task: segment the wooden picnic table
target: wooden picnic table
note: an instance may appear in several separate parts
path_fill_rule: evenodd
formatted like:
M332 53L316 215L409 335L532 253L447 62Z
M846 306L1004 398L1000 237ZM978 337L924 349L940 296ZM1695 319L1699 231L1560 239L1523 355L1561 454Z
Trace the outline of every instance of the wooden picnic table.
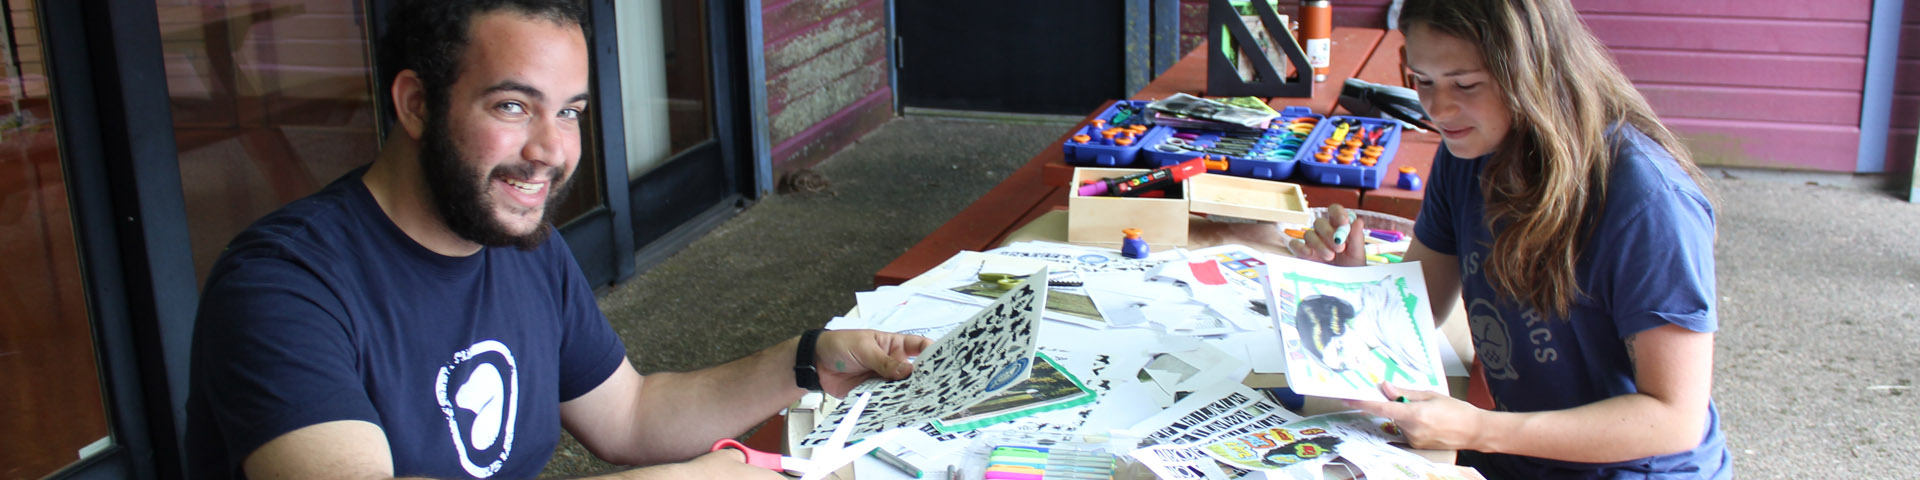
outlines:
M1044 214L1067 207L1067 191L1074 167L1067 164L1061 147L1072 133L1068 131L984 195L875 274L874 285L897 285L922 273L962 250L984 251L1000 245L1009 234ZM1300 104L1322 114L1336 114L1339 89L1346 78L1352 77L1389 85L1401 85L1401 49L1405 42L1398 31L1353 27L1336 27L1333 32L1333 53L1328 80L1315 86L1312 98L1271 98L1268 103L1276 109ZM1309 205L1320 206L1334 203L1416 219L1424 191L1402 190L1394 186L1399 167L1414 166L1423 180L1439 144L1438 134L1406 130L1388 176L1377 189L1301 184ZM1133 100L1152 100L1183 92L1205 97L1207 46L1203 43L1135 95ZM1092 111L1084 121L1090 121L1112 102Z

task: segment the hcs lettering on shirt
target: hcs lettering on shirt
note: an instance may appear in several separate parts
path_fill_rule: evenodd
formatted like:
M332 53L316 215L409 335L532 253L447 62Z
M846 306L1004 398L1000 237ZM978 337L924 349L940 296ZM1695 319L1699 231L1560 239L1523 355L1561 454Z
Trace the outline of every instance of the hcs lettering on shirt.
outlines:
M386 435L397 475L479 478L532 478L542 470L558 439L558 403L585 393L606 378L625 356L558 234L534 251L489 247L470 257L442 257L411 241L382 214L354 172L321 192L267 217L236 239L211 276L195 339L193 391L189 406L189 461L205 471L235 472L245 455L270 439L305 426L336 420L363 420L379 426Z

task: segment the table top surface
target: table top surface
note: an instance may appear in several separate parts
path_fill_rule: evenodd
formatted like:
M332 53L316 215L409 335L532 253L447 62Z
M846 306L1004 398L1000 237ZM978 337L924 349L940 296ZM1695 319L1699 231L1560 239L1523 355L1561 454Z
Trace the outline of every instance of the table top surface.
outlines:
M999 184L875 275L875 285L900 284L963 250L984 250L1000 244L1014 231L1045 214L1067 207L1066 185L1071 182L1073 166L1066 164L1061 147L1072 133L1064 130L1059 138ZM1400 32L1358 27L1336 27L1333 32L1333 55L1327 81L1316 84L1312 98L1271 98L1268 103L1277 109L1295 105L1309 106L1319 113L1345 113L1337 107L1338 90L1346 78L1351 77L1389 85L1403 85L1400 63L1404 40ZM1301 184L1308 203L1314 206L1337 204L1416 219L1425 190L1405 190L1393 186L1390 178L1378 189ZM1207 48L1204 42L1132 97L1137 100L1160 99L1178 92L1205 95ZM1408 130L1402 137L1401 147L1391 164L1395 168L1412 166L1423 180L1441 140L1435 133ZM1087 115L1089 121L1108 105L1104 105Z
M1356 27L1336 27L1333 32L1333 54L1327 80L1314 84L1313 96L1301 98L1278 97L1268 98L1268 104L1276 110L1291 106L1305 106L1320 114L1334 115L1348 113L1338 106L1338 95L1346 78L1357 78L1376 83L1399 86L1403 84L1400 66L1404 37L1397 31ZM1424 190L1399 189L1390 178L1378 189L1301 184L1310 204L1320 206L1334 203L1412 218L1416 215ZM1130 100L1154 100L1182 93L1205 96L1207 75L1208 45L1202 43L1135 95ZM1402 136L1401 147L1392 162L1393 168L1412 166L1423 179L1441 139L1436 133L1408 130ZM1045 163L1043 180L1047 185L1064 186L1071 182L1073 166L1067 163L1057 144L1035 156L1034 160ZM1103 105L1086 117L1088 122L1108 105Z

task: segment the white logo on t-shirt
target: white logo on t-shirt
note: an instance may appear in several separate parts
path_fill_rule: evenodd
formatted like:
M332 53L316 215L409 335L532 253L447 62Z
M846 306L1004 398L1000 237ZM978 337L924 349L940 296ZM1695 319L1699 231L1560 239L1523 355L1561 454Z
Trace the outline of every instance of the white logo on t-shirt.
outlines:
M454 448L467 472L476 477L488 477L500 471L511 452L519 392L516 365L510 350L499 341L485 340L454 354L453 362L439 368L435 387L440 407L447 420ZM499 445L497 456L485 455Z
M1482 298L1473 298L1467 309L1469 324L1476 342L1476 354L1481 361L1483 370L1489 379L1513 380L1519 377L1512 365L1512 341L1508 333L1507 324L1500 311L1492 302Z

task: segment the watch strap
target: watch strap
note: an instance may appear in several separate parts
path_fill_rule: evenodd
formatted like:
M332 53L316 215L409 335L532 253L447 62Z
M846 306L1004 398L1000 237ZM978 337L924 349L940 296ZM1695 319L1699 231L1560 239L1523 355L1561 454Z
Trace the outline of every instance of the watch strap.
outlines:
M797 386L810 391L818 391L822 390L817 369L814 363L815 351L819 336L827 330L824 329L809 329L800 336L793 369Z

